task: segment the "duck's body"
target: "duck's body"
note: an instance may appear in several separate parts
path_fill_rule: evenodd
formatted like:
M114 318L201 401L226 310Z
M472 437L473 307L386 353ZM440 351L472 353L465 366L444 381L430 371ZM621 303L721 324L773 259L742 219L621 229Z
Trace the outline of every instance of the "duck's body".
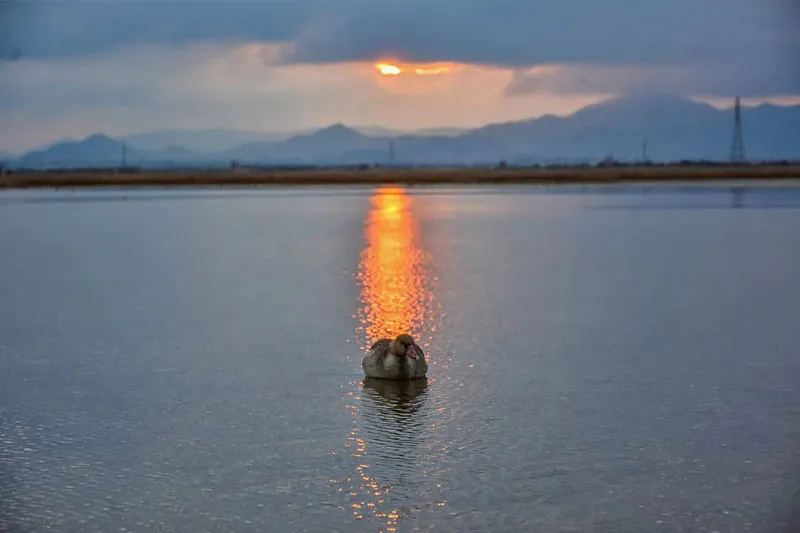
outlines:
M362 360L362 368L367 378L399 380L404 380L422 378L426 376L428 367L423 350L416 344L410 335L402 334L393 341L389 339L381 339L375 342Z

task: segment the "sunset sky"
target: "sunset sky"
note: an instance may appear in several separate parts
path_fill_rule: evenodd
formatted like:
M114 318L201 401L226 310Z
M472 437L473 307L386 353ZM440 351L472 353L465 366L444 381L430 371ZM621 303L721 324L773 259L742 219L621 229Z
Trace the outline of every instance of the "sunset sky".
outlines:
M748 102L800 102L800 18L796 2L764 0L449 0L189 1L118 1L31 1L0 4L0 150L23 150L61 138L78 138L97 131L118 135L165 128L228 128L281 131L324 126L336 122L408 129L444 126L474 126L547 114L565 114L587 104L629 92L660 91L694 97L721 105L739 93Z

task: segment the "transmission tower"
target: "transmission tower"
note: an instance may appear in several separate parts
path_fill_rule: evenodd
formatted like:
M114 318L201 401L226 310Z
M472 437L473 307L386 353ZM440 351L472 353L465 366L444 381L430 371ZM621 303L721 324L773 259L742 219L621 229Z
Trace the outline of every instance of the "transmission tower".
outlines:
M734 163L741 163L746 161L744 143L742 135L741 114L740 98L737 96L735 100L734 121L734 129L730 153L730 160Z

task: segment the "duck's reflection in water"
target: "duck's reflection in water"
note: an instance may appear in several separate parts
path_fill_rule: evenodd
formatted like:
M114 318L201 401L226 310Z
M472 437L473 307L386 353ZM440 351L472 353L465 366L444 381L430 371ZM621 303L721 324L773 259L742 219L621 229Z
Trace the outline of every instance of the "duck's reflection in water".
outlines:
M428 378L409 380L392 380L365 378L362 382L366 397L387 408L400 417L404 417L417 411L424 400L420 398L428 392Z
M400 381L365 378L361 384L361 393L354 412L358 417L358 423L350 434L355 448L353 455L359 458L360 464L356 467L357 477L351 478L351 495L359 500L352 504L355 518L378 518L382 527L379 531L395 532L400 520L420 510L427 503L425 471L421 466L421 458L425 450L424 425L428 419L426 405L429 384L427 379Z
M378 531L389 533L397 531L398 523L421 509L433 505L427 486L426 469L420 466L426 450L424 425L429 422L429 410L426 404L430 382L426 379L399 381L367 378L353 384L356 389L348 394L352 397L351 411L355 420L345 446L351 456L356 459L355 473L346 475L339 490L349 496L348 508L356 520L377 519Z
M373 379L368 378L363 381L362 410L362 428L369 447L370 467L373 477L380 483L397 487L403 487L409 484L420 466L419 457L424 447L422 431L426 420L424 406L428 390L428 379L400 381Z

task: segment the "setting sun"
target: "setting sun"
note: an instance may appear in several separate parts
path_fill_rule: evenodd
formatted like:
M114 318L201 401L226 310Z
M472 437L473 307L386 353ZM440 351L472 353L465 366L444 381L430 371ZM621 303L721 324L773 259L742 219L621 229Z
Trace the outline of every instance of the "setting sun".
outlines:
M418 64L401 64L383 61L375 64L375 68L382 76L398 76L402 75L421 76L436 76L458 72L463 68L463 65L442 62Z
M392 64L386 63L376 63L376 69L383 75L389 75L394 76L398 75L403 71L397 66Z

